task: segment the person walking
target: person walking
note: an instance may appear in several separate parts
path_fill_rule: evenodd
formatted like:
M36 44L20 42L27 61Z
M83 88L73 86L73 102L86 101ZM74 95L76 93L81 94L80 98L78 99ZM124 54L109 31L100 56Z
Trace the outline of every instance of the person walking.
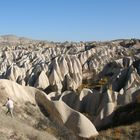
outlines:
M13 116L13 111L14 105L13 101L9 98L7 98L7 102L3 105L6 106L8 110L7 109L6 116L9 112L11 115L12 118Z

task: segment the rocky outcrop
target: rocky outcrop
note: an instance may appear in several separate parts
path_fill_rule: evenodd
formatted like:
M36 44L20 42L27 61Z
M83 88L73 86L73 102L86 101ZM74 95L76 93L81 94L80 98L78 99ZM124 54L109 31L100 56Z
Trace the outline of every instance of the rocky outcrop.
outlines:
M16 81L18 83L22 85L26 85L33 86L44 89L51 85L56 87L56 91L60 92L66 90L72 89L75 90L81 85L83 80L88 79L92 79L96 75L97 77L100 72L105 75L107 70L112 71L114 65L110 70L110 63L118 65L118 70L131 65L135 62L135 58L130 56L133 55L135 46L139 46L137 45L138 41L132 41L137 43L137 44L134 44L130 47L125 47L116 41L112 42L105 43L95 42L94 45L91 43L67 43L69 42L63 43L51 43L43 41L37 41L31 40L24 38L18 38L14 36L5 36L1 38L0 45L4 47L1 52L1 59L0 61L1 65L0 69L1 73L0 73L2 78L6 78L10 80ZM47 84L42 87L38 86L37 85L42 74L46 77L43 82ZM107 74L113 73L117 74L118 71L114 71ZM135 51L135 55L137 55L137 51ZM13 44L12 47L9 43Z
M48 100L48 99L47 95L43 94L39 95L38 93L36 96L36 98L37 102L45 108L47 112L51 115L50 117L58 123L60 124L58 125L64 125L71 130L78 136L82 138L88 138L93 137L99 134L98 133L95 128L94 126L85 116L78 112L74 110L65 104L62 100L54 101Z
M53 101L43 92L34 88L28 87L24 87L17 84L13 82L6 80L0 80L0 89L1 87L0 97L6 98L7 96L11 98L17 104L26 104L24 103L29 102L32 104L38 104L39 106L43 106L46 111L51 115L51 118L62 126L64 125L74 133L78 136L82 138L89 138L98 135L98 133L96 130L96 129L92 123L83 115L81 113L74 110L68 106L61 100L57 101ZM87 128L88 126L88 130Z
M49 86L49 82L48 78L45 73L45 71L42 71L39 76L37 80L36 81L34 86L37 88L44 90L45 89Z
M64 126L74 132L78 137L89 138L98 134L95 128L99 129L111 123L114 112L117 106L124 105L129 103L135 101L137 96L139 96L140 82L140 56L139 52L140 41L135 39L129 40L116 40L108 42L89 42L69 43L71 42L58 43L42 41L37 41L24 38L20 38L13 36L12 37L4 36L0 38L0 46L1 50L0 55L0 79L7 79L18 83L16 86L9 81L3 83L8 83L6 88L7 96L15 96L15 100L22 97L20 97L19 93L23 95L23 99L29 99L42 105L49 114L52 119L56 121L59 125ZM27 86L31 86L36 88L30 88L27 92ZM28 92L34 94L31 98L28 94ZM19 84L23 86L20 90ZM87 131L86 127L91 129ZM11 89L12 95L10 92Z

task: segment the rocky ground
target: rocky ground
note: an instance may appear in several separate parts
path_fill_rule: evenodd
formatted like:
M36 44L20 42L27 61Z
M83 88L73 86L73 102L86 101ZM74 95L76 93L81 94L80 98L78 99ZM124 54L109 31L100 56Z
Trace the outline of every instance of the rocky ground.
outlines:
M125 140L123 139L132 140L134 139L135 140L139 140L140 139L140 135L139 131L140 133L139 125L140 127L140 122L136 122L138 123L134 123L130 125L125 125L113 128L111 128L107 130L101 131L99 136L91 140Z
M103 128L102 129L99 134L101 134L95 138L93 139L96 140L106 140L104 139L111 140L117 140L115 139L124 140L124 139L131 140L133 139L138 140L140 137L140 104L138 100L137 102L133 102L128 104L124 106L119 107L115 110L115 114L113 118L112 124Z
M39 112L34 106L32 107L28 107L32 105L28 105L24 107L20 107L16 105L14 111L14 117L12 118L9 113L9 115L7 115L4 113L8 110L4 107L2 108L0 114L0 139L3 140L9 140L7 139L14 140L30 140L28 139L35 140L45 140L47 136L48 139L56 139L56 138L47 132L48 125L49 121L40 113ZM41 122L42 121L44 122Z
M70 139L70 135L72 135L71 133L67 131L63 128L59 129L59 127L55 125L56 124L51 121L50 121L46 113L45 115L43 109L39 109L41 108L36 104L32 104L32 103L27 101L27 102L22 103L16 102L13 103L15 104L14 111L14 117L12 118L10 114L6 115L7 109L6 107L2 106L2 104L0 103L1 108L0 113L0 140L9 140L7 139L14 140L47 140L45 139L51 140L62 139L60 140ZM5 100L0 99L3 104ZM13 96L12 100L14 98Z
M62 42L64 43L56 42L50 42L30 39L13 36L0 36L0 81L1 85L0 104L2 104L6 98L5 94L10 97L18 103L15 106L15 119L9 117L5 117L4 108L1 109L0 120L1 127L0 128L0 139L44 139L47 137L59 139L89 139L99 135L98 138L104 134L109 134L106 131L100 132L103 128L112 126L114 117L117 109L133 102L139 101L140 93L140 39L122 39L105 42ZM109 130L111 134L113 133L114 128ZM135 136L132 137L138 139L139 133ZM137 120L136 125L137 127L139 124L139 120ZM27 132L31 131L32 136ZM23 101L23 106L19 103ZM103 139L107 139L106 135ZM19 94L20 91L23 94ZM25 130L21 128L27 128ZM6 81L2 79L7 79Z

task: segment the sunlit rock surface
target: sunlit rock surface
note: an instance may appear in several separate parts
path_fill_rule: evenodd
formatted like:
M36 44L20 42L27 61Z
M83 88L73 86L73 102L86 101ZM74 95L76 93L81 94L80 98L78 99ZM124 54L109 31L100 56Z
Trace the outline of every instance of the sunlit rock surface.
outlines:
M19 84L24 87L20 91L24 93L24 89L28 86L34 87L32 91L35 95L36 90L40 92L32 99L36 102L42 105L49 114L51 119L56 121L59 125L63 125L75 133L76 136L85 138L89 138L98 134L97 130L111 123L113 114L117 106L124 105L136 100L140 89L140 40L136 39L126 40L115 40L108 42L81 42L77 43L73 42L67 42L59 43L27 39L25 38L19 38L15 36L1 36L0 39L0 78L10 80ZM18 88L15 83L15 89L12 94L9 93L10 96L16 95L18 98L16 87ZM28 97L27 92L21 95L23 99ZM9 83L6 88L9 88L11 83Z

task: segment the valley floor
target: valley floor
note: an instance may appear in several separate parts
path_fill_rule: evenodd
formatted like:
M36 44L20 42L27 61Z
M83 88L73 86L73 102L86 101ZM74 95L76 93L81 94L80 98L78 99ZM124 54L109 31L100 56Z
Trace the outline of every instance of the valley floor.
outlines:
M113 128L111 128L107 130L101 131L99 132L99 136L93 139L96 140L139 140L140 138L140 121L135 123L134 123L130 125L124 125Z

